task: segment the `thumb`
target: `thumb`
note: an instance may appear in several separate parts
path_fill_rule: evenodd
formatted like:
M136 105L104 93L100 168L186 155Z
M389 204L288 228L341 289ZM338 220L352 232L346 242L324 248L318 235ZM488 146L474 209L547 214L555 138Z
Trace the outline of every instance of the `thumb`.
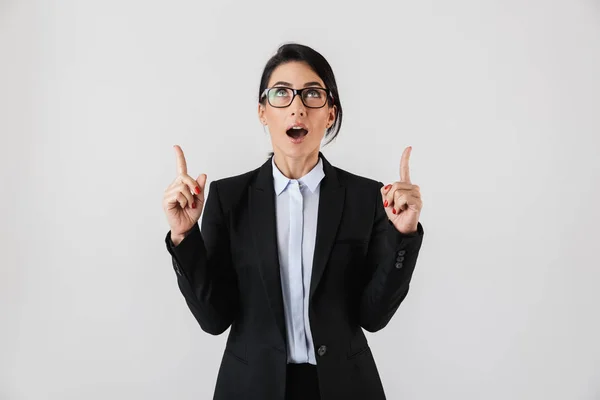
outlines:
M196 180L200 188L201 192L204 192L204 190L206 183L207 179L207 175L205 174L200 174Z

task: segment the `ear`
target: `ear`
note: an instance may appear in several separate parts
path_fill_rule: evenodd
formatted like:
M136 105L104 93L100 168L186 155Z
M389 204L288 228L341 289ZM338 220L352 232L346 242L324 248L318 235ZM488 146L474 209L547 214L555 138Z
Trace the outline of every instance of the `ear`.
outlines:
M336 118L337 112L337 106L335 105L329 109L328 124L328 128L332 126Z
M265 113L265 107L261 104L259 102L258 107L258 117L262 125L267 125L267 123Z

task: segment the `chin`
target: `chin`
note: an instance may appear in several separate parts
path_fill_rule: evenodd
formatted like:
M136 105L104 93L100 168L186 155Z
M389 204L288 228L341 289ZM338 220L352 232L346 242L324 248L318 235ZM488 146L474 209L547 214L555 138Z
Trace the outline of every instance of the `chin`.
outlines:
M306 157L320 150L320 147L322 138L317 138L313 132L303 130L299 131L288 130L281 133L283 134L277 135L277 142L272 144L277 146L281 152L287 156L287 157L296 158Z
M286 144L282 146L278 146L278 148L283 155L288 158L303 158L311 154L314 150L314 146L308 146L305 144L298 146L299 145L290 146Z

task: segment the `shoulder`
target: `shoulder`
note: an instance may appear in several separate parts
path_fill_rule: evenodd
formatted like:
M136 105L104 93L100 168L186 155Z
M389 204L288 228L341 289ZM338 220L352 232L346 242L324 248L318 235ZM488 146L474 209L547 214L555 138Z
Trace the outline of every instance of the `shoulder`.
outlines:
M216 194L220 201L221 205L225 210L229 209L242 201L247 194L250 186L255 182L261 167L259 167L252 170L232 176L229 176L214 180L210 183L208 191L208 197L212 191Z
M237 188L243 187L247 187L255 178L258 172L258 169L246 172L236 175L225 177L215 180L211 183L219 187L219 191L224 191L228 192L233 191Z
M258 168L253 170L236 175L221 178L211 182L209 190L217 189L221 197L225 195L231 197L235 197L245 191L248 187L255 179L259 169Z
M383 183L377 180L368 177L362 176L334 166L340 184L344 186L348 189L354 191L360 191L375 192L379 193L379 189L383 186Z
M249 171L232 176L222 178L215 180L210 183L209 192L217 188L220 199L227 198L232 202L244 196L248 189L256 180L263 165L259 167ZM383 183L374 179L356 174L333 165L331 166L334 170L339 183L347 189L351 194L372 195L378 196Z

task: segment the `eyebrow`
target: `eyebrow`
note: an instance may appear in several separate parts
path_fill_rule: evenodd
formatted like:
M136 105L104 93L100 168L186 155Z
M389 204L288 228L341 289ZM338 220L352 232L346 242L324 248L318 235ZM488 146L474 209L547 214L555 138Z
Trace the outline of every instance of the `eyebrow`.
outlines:
M324 88L323 87L320 82L315 81L311 81L304 84L304 87L308 87L317 86ZM282 81L278 81L272 85L273 87L278 86L285 86L292 87L292 84L288 82Z

